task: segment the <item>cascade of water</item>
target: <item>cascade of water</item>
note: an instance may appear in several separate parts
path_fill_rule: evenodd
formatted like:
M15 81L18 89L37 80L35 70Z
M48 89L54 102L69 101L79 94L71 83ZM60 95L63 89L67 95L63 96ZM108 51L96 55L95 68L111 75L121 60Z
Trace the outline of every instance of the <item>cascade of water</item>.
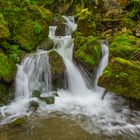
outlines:
M98 84L98 80L106 66L108 65L108 55L109 57L108 43L105 41L101 41L102 54L102 58L101 58L100 62L96 71L96 75L94 81L94 89L96 92L100 92L101 88L99 86L98 88L97 82Z
M70 35L71 37L71 35L76 28L77 27L77 23L76 25L75 22L74 17L70 16L63 16L63 17L66 21L66 26L67 24L66 29L66 35Z
M49 65L47 53L41 54L43 53L36 53L38 54L33 54L25 58L21 64L22 65L18 65L18 69L16 77L16 90L15 94L16 98L29 98L34 90L39 90L43 93L48 93L51 89L51 78L50 65Z
M73 17L69 17L63 16L63 18L67 21L66 24L67 25L66 32L66 36L63 36L59 37L54 35L56 34L52 34L55 36L50 36L50 37L54 42L54 47L58 53L62 56L66 67L68 80L68 86L71 93L76 95L77 94L79 93L79 90L84 92L86 92L87 88L85 81L77 67L72 61L73 44L73 39L71 37L72 32L76 29L76 25ZM51 28L53 28L52 26ZM82 87L82 90L81 89Z
M127 128L133 133L134 128L136 128L135 123L134 125L128 122L128 117L126 116L131 114L127 109L123 109L120 104L122 101L117 104L118 108L116 107L121 112L115 112L112 106L112 101L115 105L117 100L113 101L112 96L108 95L105 100L101 100L101 96L99 92L100 87L97 86L98 79L102 73L103 69L105 68L108 63L108 47L106 42L101 42L102 50L102 57L99 65L97 71L95 79L95 92L91 90L86 86L86 82L78 68L72 61L73 41L71 37L72 32L76 29L76 25L73 17L69 17L63 16L66 22L67 27L66 30L66 36L55 36L56 26L50 26L49 36L54 42L54 50L58 52L63 58L67 71L66 75L67 75L68 84L69 90L61 89L57 91L59 96L60 97L55 97L55 104L51 105L47 105L42 101L37 98L32 98L31 95L33 90L39 90L43 93L47 93L48 94L51 90L51 74L48 55L47 51L38 52L27 57L23 61L20 66L18 64L18 69L16 77L16 94L15 92L16 99L10 104L6 106L0 107L0 115L7 119L5 122L9 119L10 120L18 116L27 114L29 110L29 103L32 99L39 103L39 111L44 111L53 112L61 112L65 114L69 114L74 116L76 121L81 124L82 124L84 129L88 130L90 132L95 131L99 129L102 133L106 130L110 133L117 131L119 132L126 131ZM137 113L137 116L140 116L140 114ZM96 91L99 94L95 94ZM134 120L131 121L134 123ZM118 130L123 130L119 131Z

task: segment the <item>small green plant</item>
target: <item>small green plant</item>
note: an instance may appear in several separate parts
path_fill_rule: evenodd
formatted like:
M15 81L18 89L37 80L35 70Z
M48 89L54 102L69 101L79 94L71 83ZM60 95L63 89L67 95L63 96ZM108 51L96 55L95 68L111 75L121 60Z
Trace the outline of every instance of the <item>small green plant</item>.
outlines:
M42 30L42 29L41 25L37 22L35 22L33 26L35 34L40 34Z
M116 78L127 78L128 76L128 74L124 72L122 72L118 74L117 73Z

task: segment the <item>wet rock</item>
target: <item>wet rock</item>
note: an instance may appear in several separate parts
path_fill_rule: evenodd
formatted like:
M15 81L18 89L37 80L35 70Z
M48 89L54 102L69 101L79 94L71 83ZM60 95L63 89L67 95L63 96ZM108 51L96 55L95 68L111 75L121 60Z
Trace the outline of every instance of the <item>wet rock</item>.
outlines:
M41 94L41 92L37 90L34 90L32 93L32 97L36 97L39 98Z
M53 40L49 39L51 38L47 38L43 40L38 47L38 49L39 49L48 50L46 51L53 49L54 44Z
M25 125L26 121L26 117L19 117L21 118L17 118L9 125L12 126L19 127Z
M55 102L55 97L53 96L48 96L46 97L41 97L40 99L46 102L46 104L54 104Z
M52 51L50 52L49 53L49 62L51 67L52 81L53 90L57 90L59 88L63 88L64 86L65 72L66 68L64 64L63 59L56 51Z
M36 111L38 109L39 105L39 103L35 101L30 101L29 105L29 109L33 111Z
M66 32L66 24L64 23L60 23L62 24L58 24L56 30L55 35L58 36L65 36Z

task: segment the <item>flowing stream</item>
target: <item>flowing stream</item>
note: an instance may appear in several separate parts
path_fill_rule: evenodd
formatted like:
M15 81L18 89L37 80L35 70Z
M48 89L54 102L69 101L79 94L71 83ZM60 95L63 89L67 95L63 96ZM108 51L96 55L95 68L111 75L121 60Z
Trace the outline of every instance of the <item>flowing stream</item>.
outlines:
M86 81L78 67L76 66L72 60L73 46L74 46L72 37L71 36L72 32L76 29L76 25L73 17L69 17L63 16L66 26L66 36L55 36L56 26L50 26L50 31L49 36L54 42L54 47L53 49L61 55L64 61L66 68L66 74L68 82L68 89L58 89L57 94L58 92L59 97L55 97L55 104L49 105L35 97L32 97L32 93L35 89L41 91L42 95L51 95L52 91L51 79L51 75L48 52L46 51L38 50L36 53L32 54L25 58L21 64L17 66L18 68L16 79L16 86L15 97L14 101L10 104L6 106L0 107L1 120L1 124L9 123L13 120L18 117L25 116L25 115L30 116L30 124L32 121L34 126L33 133L37 133L41 135L47 135L46 132L51 135L49 131L49 128L57 134L54 127L58 127L58 126L51 127L49 123L50 122L58 123L60 128L62 124L62 129L66 127L67 130L78 136L82 134L88 135L85 139L94 139L98 138L105 139L105 137L110 137L117 136L117 138L124 139L123 136L128 139L136 139L140 137L139 130L140 132L140 112L136 111L131 112L123 99L114 95L108 93L103 101L101 98L103 92L102 88L98 87L97 84L98 79L102 73L102 72L108 63L108 44L104 41L101 42L102 50L102 57L99 64L96 74L93 89L89 89L87 86ZM29 111L29 105L30 101L35 101L39 103L39 107L36 113L38 117L33 121L32 116L33 111ZM68 138L64 133L64 138L61 137L60 139L64 140L72 138L72 133L71 135L67 134ZM77 140L84 139L84 135L80 138L77 138ZM30 140L38 138L33 137L29 137ZM23 134L24 136L24 131L19 137L20 140ZM54 139L60 138L57 135L56 138L51 138ZM43 128L47 131L43 133ZM98 136L101 135L101 138L94 136ZM51 114L55 114L52 118ZM69 126L63 126L65 124ZM38 121L40 122L38 125Z

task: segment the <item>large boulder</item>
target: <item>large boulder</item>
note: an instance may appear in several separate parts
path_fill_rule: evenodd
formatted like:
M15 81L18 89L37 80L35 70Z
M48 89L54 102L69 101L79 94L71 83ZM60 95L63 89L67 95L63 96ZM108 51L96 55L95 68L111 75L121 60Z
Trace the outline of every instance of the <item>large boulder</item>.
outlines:
M139 99L140 99L140 83L139 85L140 77L140 62L138 61L128 61L124 59L120 58L112 58L110 62L106 69L104 71L102 75L99 79L98 84L103 87L104 87L109 91L114 92L123 96Z
M49 62L51 67L52 81L53 89L56 90L59 88L63 88L64 86L65 72L66 68L64 64L63 58L55 51L50 51L49 54Z

